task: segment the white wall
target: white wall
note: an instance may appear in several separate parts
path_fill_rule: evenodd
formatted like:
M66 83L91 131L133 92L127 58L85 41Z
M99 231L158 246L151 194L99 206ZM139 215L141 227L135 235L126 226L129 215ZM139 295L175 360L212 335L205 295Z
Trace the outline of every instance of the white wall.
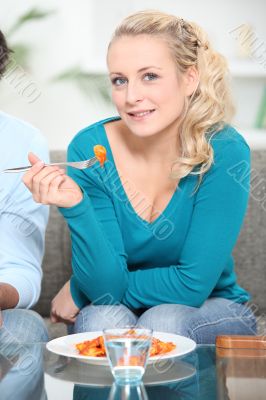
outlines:
M0 2L0 28L6 33L14 20L33 5L45 9L51 9L57 12L42 22L33 22L18 32L13 41L22 41L32 45L32 53L29 61L30 69L26 71L29 80L33 80L41 93L40 97L33 103L28 103L25 98L19 95L14 87L4 79L0 86L0 107L5 111L27 120L40 128L47 139L51 149L65 148L75 133L83 127L97 120L117 113L113 107L108 108L89 95L84 95L76 85L70 82L52 83L50 78L71 67L78 65L85 69L105 69L106 48L115 27L123 17L134 11L147 8L155 8L178 15L190 20L194 20L200 24L207 30L218 50L224 53L228 57L233 58L236 51L236 42L229 31L243 23L249 22L254 28L259 38L265 39L266 26L264 21L265 9L265 0L240 0L217 2L209 0L191 0L185 1L175 0L145 0L132 2L128 0L49 0L43 1L39 0L23 2L18 0L1 1ZM252 126L260 98L262 89L265 84L264 77L253 80L234 80L234 89L240 109L237 116L237 123L247 127Z

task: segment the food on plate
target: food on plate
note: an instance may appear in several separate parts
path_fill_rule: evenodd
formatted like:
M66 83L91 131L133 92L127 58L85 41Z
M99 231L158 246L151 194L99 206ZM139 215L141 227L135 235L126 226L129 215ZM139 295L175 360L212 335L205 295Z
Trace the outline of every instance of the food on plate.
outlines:
M150 349L150 356L156 356L158 355L167 353L175 349L176 347L176 345L174 343L170 342L164 342L158 339L154 338L152 338L152 345Z
M95 145L93 148L95 155L99 161L101 166L101 168L106 160L106 150L104 146L100 145Z
M75 345L76 348L79 352L79 354L88 356L101 357L107 356L106 355L103 336L100 336L96 338L95 339L82 342Z
M82 355L96 357L105 357L106 355L103 336L99 336L94 339L86 341L76 344L75 346L81 356ZM176 345L171 342L164 342L158 339L153 337L152 340L152 344L150 350L150 356L156 356L164 354L169 352L175 349ZM134 334L134 330L127 331L130 335Z

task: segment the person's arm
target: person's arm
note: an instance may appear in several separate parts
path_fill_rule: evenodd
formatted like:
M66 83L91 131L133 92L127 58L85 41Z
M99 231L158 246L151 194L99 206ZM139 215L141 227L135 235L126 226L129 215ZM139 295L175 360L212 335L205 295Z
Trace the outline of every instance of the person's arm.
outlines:
M149 307L164 303L175 303L198 307L209 297L231 256L232 251L235 245L242 225L247 207L249 194L250 148L243 142L232 142L220 148L213 167L207 173L196 197L190 227L178 263L167 268L154 268L129 272L129 285L122 302L126 305L134 308ZM240 183L235 177L236 173L241 176L241 168L245 176L245 182ZM228 285L232 284L228 275L227 280Z
M71 232L72 248L72 265L73 275L70 281L71 294L76 305L80 308L91 301L95 304L113 304L121 300L128 285L128 279L127 258L119 226L111 199L104 189L102 183L99 181L101 168L98 163L93 167L86 170L78 170L69 168L68 172L69 176L75 180L83 190L83 200L74 207L66 208L59 208L59 210L66 219ZM67 160L80 160L94 155L89 153L89 145L87 149L82 146L78 147L72 144L69 146Z
M70 281L67 281L64 285L52 300L51 305L50 318L52 323L61 322L70 323L74 323L77 315L80 310L76 305L72 297L70 290Z
M19 299L19 295L17 290L12 286L9 284L4 283L0 283L0 310L3 309L15 308L18 303Z
M0 284L5 290L5 297L0 304L0 308L31 308L37 301L40 294L41 281L42 273L41 266L44 250L44 239L45 229L48 218L48 207L35 203L32 198L31 194L23 184L20 173L9 177L9 182L12 182L10 189L1 199L0 238ZM42 136L36 132L36 134L25 150L32 150L41 156L43 160L48 161L49 158L46 144ZM24 164L27 151L22 156ZM20 165L22 159L15 161Z

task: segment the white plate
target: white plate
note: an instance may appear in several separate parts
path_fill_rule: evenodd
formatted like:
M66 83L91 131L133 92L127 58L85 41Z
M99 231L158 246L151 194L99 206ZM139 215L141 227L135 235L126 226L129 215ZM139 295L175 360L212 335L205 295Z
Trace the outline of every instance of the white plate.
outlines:
M91 340L97 337L102 335L102 331L95 331L93 332L87 332L69 335L57 338L48 342L46 345L47 349L52 352L63 356L70 357L93 364L102 365L108 365L108 361L106 357L96 357L80 355L76 349L75 344L82 342L86 340ZM156 361L182 356L194 350L197 344L192 340L186 337L169 333L159 332L154 331L152 336L165 342L173 342L177 347L173 350L163 355L153 356L148 359L148 365Z

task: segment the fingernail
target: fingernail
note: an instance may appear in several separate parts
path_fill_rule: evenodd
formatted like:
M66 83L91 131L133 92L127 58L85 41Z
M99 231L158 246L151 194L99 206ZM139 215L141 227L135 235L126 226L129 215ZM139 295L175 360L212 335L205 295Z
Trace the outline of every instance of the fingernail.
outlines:
M34 165L34 166L39 167L44 166L44 162L43 161L39 161L35 164Z

